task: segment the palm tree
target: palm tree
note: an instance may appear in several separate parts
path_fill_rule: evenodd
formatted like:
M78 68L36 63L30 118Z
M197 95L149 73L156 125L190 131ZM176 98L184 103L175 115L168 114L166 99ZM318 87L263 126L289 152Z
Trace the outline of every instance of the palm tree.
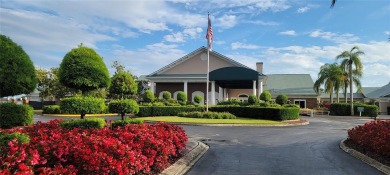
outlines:
M340 85L344 88L344 100L346 104L347 102L347 90L349 86L350 82L348 71L348 66L344 66L344 68L341 64L340 66L343 72L342 74L341 81L344 82ZM353 84L358 88L357 91L360 92L361 92L361 84L360 79L362 76L361 72L357 72L356 70L353 70L352 77L353 75Z
M341 67L347 68L348 66L348 70L350 93L351 113L351 115L354 115L353 104L353 85L354 79L359 80L362 75L363 66L359 57L360 55L364 55L364 52L359 49L359 47L355 46L349 51L345 51L336 57L336 59L343 59L341 63ZM354 73L357 76L353 76ZM352 68L354 67L355 69ZM359 83L360 85L360 80Z
M339 88L340 88L341 82L340 78L342 74L342 71L337 63L332 63L334 64L326 64L322 66L321 65L320 71L318 74L318 78L314 84L313 89L314 89L316 93L320 93L320 89L321 85L324 85L324 90L325 92L330 94L330 101L332 104L333 100L333 90L336 90L337 93Z

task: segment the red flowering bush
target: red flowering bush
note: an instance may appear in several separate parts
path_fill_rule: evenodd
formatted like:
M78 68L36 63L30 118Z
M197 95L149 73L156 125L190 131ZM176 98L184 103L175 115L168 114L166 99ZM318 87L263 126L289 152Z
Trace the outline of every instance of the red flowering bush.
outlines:
M357 144L365 149L376 153L384 156L390 158L390 121L380 120L376 120L378 121L373 121L356 127L349 130L348 131L348 138L356 144Z
M183 129L178 126L163 123L159 123L152 125L147 124L135 125L130 124L123 127L118 127L112 130L107 127L100 129L82 129L76 128L72 130L63 130L59 125L60 121L56 120L48 123L38 123L32 127L28 127L18 131L25 133L30 136L30 143L18 144L16 139L8 143L8 147L2 147L0 157L0 174L108 174L155 174L160 172L172 163L176 159L180 156L181 150L185 148L187 137Z

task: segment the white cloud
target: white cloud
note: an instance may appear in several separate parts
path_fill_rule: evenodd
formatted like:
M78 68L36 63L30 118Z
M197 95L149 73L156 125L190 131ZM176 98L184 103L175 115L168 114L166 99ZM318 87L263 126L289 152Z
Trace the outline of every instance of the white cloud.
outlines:
M156 43L148 45L144 48L136 50L127 50L123 48L118 48L114 51L115 59L120 61L122 63L128 68L136 75L144 75L149 74L176 60L180 58L186 54L189 54L177 48L177 45L160 43Z
M192 39L196 39L203 31L202 29L198 27L199 28L188 28L183 30L183 32L179 32L173 33L169 35L165 35L164 38L166 41L171 42L177 42L175 43L185 42L188 38Z
M273 26L280 25L280 23L271 21L267 21L267 22L265 21L257 20L255 21L242 21L243 23L247 23L252 24L264 26Z
M231 43L231 47L233 50L240 49L257 49L261 48L260 46L251 44L247 44L239 42L233 42L235 43Z
M297 10L297 13L304 13L308 11L309 9L310 11L310 7L306 6L304 7L302 7Z
M342 34L330 32L322 32L321 30L317 29L309 34L309 36L316 38L318 37L323 39L337 43L347 43L354 42L359 40L359 37L356 36L352 34L348 33Z
M225 29L234 27L237 23L237 17L234 15L226 15L226 14L222 16L221 17L216 19L216 26L218 26Z
M296 36L298 34L293 30L286 30L288 31L279 32L280 35Z
M390 35L390 31L386 31L384 32L386 35Z

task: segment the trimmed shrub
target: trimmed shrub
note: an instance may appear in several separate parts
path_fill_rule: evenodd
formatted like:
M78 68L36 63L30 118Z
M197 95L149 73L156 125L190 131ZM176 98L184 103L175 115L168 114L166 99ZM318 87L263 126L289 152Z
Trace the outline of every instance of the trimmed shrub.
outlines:
M109 112L114 113L119 113L121 116L123 121L123 119L124 115L127 113L131 113L135 114L139 112L139 107L136 101L135 100L127 99L121 99L117 100L112 100L109 104Z
M111 124L112 128L120 127L124 126L128 124L143 124L144 122L143 120L134 118L127 118L124 120L117 120L115 121Z
M272 96L270 92L267 90L266 90L262 92L260 96L260 100L264 101L265 102L269 102L270 101Z
M143 101L147 103L151 103L155 101L155 97L154 93L150 90L146 90L143 95Z
M259 99L254 95L250 95L248 98L248 102L251 106L252 105L259 103Z
M285 94L281 94L277 96L275 101L276 101L277 104L282 105L287 104L288 98Z
M187 112L200 111L204 111L204 107L185 106L140 106L140 109L138 114L136 115L141 117L150 116L176 116L181 112Z
M12 133L0 133L0 147L8 147L8 143L14 139L17 139L18 143L29 143L30 141L29 135L18 132L14 132Z
M287 108L279 107L273 108L269 107L247 106L214 106L208 109L211 111L218 112L228 112L238 117L253 118L263 119L276 120L288 120L299 119L299 108L291 108L293 107Z
M162 98L162 99L167 100L171 99L172 96L170 92L168 91L163 91Z
M330 115L347 116L351 115L350 110L350 104L348 103L334 103L329 106L330 114ZM378 113L379 109L376 105L370 105L359 103L354 103L354 110L355 116L359 116L359 115L358 107L364 107L364 110L361 115L363 116L376 117Z
M240 101L233 99L227 99L229 100L219 101L217 105L239 105L242 103Z
M21 105L13 103L0 103L0 128L11 128L17 126L24 126L33 124L33 108L27 105Z
M60 107L59 105L46 105L48 106L44 106L42 113L45 114L61 114Z
M199 118L217 119L236 119L236 115L235 117L233 114L226 112L183 112L178 114L179 117Z
M187 101L187 94L181 91L179 93L178 91L177 97L177 101L180 103L178 104L185 105Z
M65 114L79 114L83 113L88 114L95 114L104 113L106 108L105 106L104 99L91 97L68 97L70 98L65 98L61 100L60 107L61 112Z
M203 100L201 95L198 94L194 96L194 101L196 104L200 104L202 101Z
M62 129L67 129L71 130L74 128L88 129L93 128L98 129L103 128L106 124L105 120L100 118L86 118L88 119L74 120L70 120L61 122L60 125Z
M292 107L295 108L300 108L300 106L296 104L284 104L283 107L288 108Z

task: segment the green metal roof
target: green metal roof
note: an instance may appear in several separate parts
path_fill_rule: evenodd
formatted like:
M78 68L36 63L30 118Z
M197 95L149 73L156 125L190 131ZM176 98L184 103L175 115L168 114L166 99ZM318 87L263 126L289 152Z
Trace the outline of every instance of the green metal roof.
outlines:
M227 80L258 80L259 74L257 71L250 69L242 67L225 67L223 68L217 69L209 73L209 77L210 81Z
M263 82L264 90L268 90L273 94L281 94L308 95L316 95L315 91L313 89L314 82L309 74L270 74L272 75L267 75L267 76L264 83Z

